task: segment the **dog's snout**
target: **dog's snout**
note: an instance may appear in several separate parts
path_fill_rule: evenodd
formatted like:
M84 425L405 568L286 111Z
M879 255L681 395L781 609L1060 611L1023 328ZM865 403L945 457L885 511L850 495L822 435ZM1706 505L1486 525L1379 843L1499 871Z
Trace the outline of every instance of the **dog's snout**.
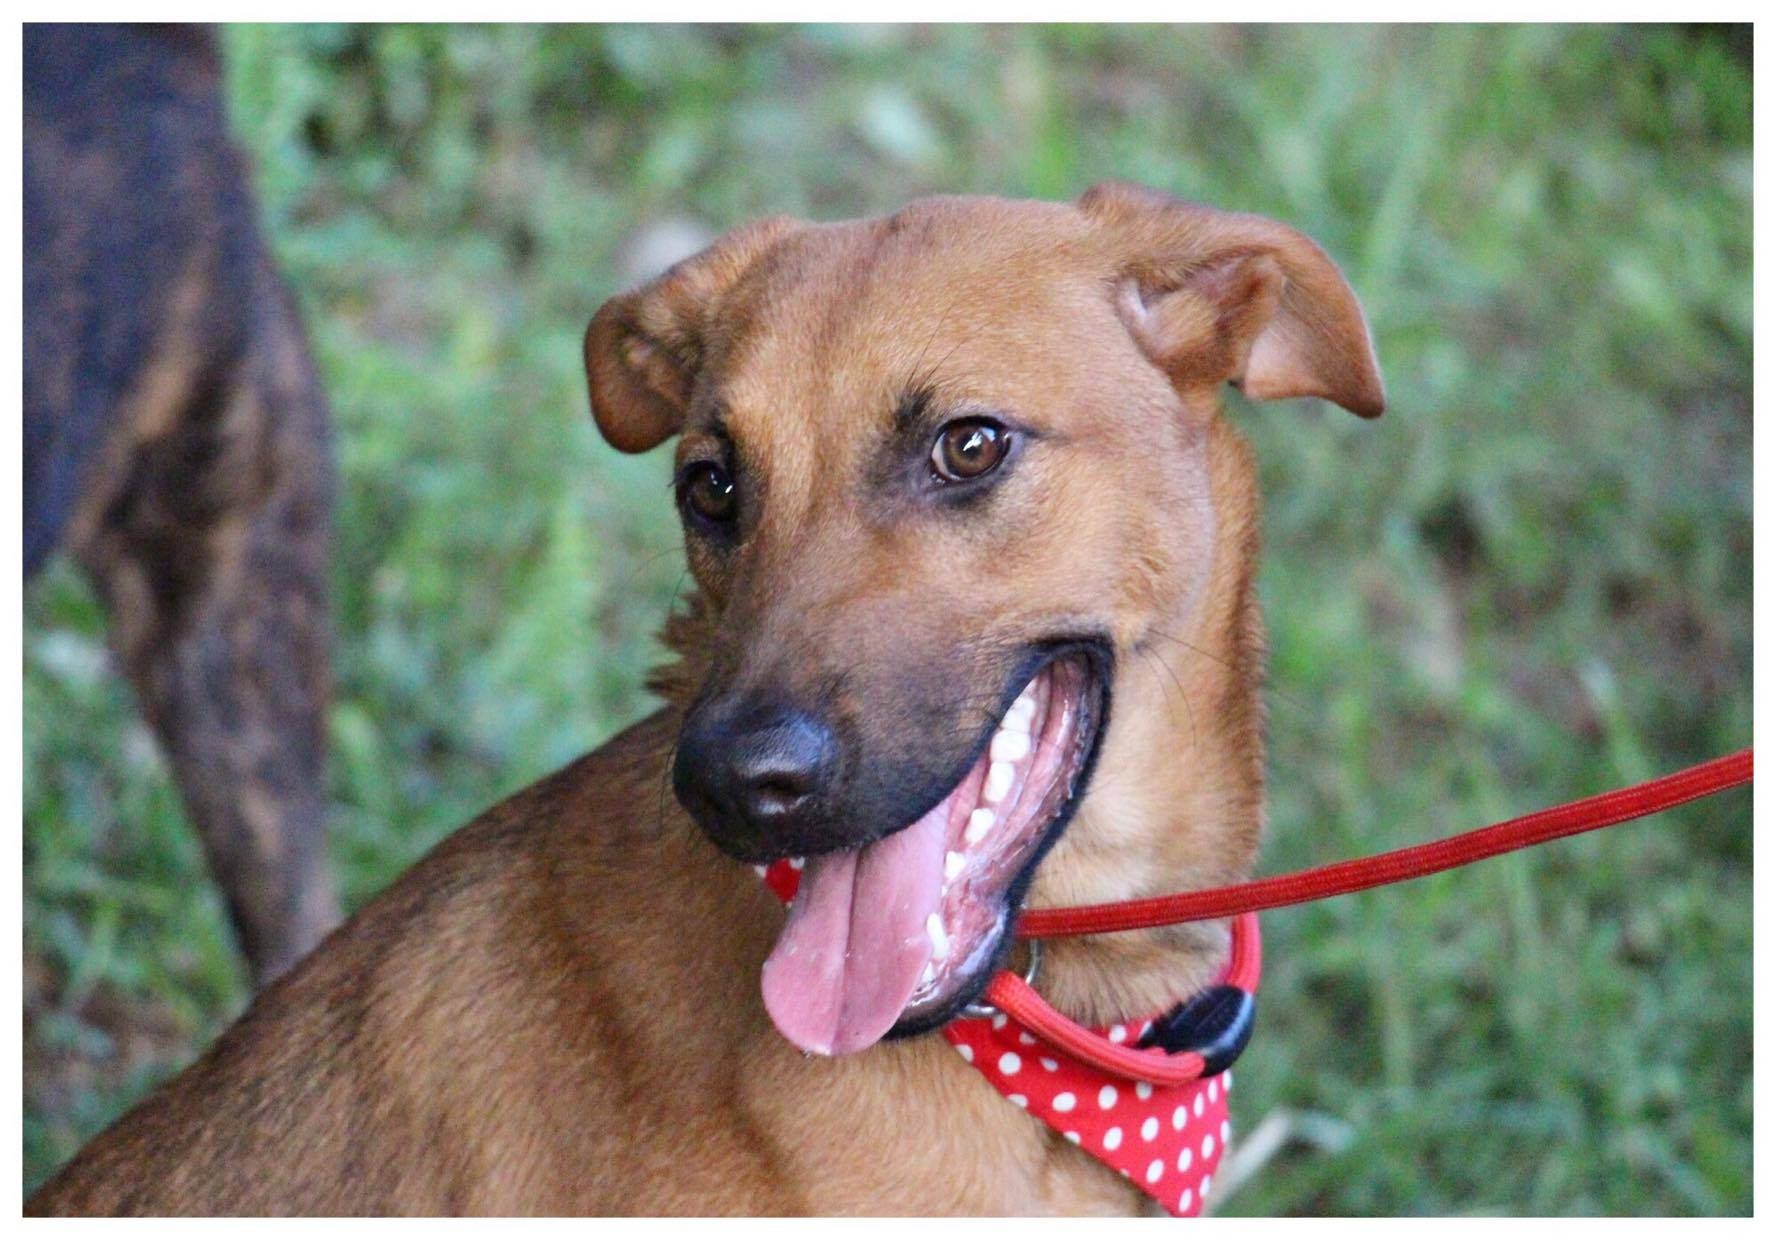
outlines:
M749 855L771 852L775 841L797 839L829 791L838 766L839 744L832 726L808 711L788 706L753 702L730 707L712 704L691 713L681 734L673 781L681 801L717 839L735 851Z

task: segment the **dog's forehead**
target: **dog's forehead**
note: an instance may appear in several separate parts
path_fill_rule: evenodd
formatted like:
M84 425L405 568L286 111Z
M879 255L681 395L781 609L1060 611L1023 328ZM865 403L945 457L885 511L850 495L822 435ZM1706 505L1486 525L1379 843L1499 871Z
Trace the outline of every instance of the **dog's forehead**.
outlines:
M1031 372L1029 355L1046 351L1045 337L1073 328L1086 305L1104 305L1086 221L1069 206L978 198L921 199L891 217L808 227L782 241L726 301L714 395L735 438L780 437L785 431L829 424L889 426L902 398L922 384L957 376L991 386L995 368L1017 375Z

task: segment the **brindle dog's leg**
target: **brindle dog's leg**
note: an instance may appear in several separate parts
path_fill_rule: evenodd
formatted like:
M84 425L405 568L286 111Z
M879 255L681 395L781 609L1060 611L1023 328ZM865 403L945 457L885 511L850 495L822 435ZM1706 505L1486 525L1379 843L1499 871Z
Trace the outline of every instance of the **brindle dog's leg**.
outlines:
M324 849L324 755L328 668L327 560L332 486L326 409L293 312L275 276L262 265L254 283L256 328L244 355L199 368L171 411L139 407L122 463L123 484L76 545L110 609L115 646L167 753L258 980L267 982L311 948L339 916ZM188 341L163 345L177 354Z
M27 572L59 545L71 549L92 574L110 610L113 642L167 753L258 980L267 981L311 947L338 915L323 844L323 747L328 680L326 582L332 478L327 411L296 315L259 231L251 188L227 128L217 53L209 32L187 27L30 25L25 32L25 444Z

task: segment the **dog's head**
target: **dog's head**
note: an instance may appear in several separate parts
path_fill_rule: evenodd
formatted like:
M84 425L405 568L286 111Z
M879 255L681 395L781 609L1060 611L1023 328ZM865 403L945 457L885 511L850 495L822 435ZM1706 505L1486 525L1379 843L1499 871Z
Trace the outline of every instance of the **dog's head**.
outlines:
M681 803L723 851L748 862L806 856L801 891L763 977L765 1000L781 1031L809 1051L844 1052L943 1022L985 985L1034 870L1086 796L1120 691L1151 670L1130 655L1191 631L1227 546L1211 474L1219 386L1232 381L1254 399L1317 395L1371 417L1382 409L1382 389L1361 310L1332 262L1307 238L1267 219L1223 213L1114 183L1067 205L961 198L918 201L889 218L820 226L778 218L749 225L598 312L585 339L595 420L614 447L641 452L677 434L676 494L698 596L694 638L678 642L690 677L672 780Z

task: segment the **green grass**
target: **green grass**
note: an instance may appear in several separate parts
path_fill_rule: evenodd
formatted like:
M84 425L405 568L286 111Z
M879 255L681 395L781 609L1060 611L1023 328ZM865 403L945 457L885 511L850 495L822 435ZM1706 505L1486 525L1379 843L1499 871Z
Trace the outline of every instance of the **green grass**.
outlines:
M332 717L333 849L350 902L359 903L470 814L588 749L648 707L641 681L682 569L661 456L624 459L598 443L585 407L577 338L643 231L670 218L715 232L766 211L830 217L881 210L931 190L1067 197L1110 175L1289 220L1340 259L1370 311L1392 403L1376 425L1307 403L1234 410L1260 458L1269 511L1262 592L1272 633L1272 818L1263 867L1274 871L1436 836L1748 744L1751 724L1751 183L1749 34L1593 28L1465 29L448 29L236 28L226 38L235 121L255 163L269 231L307 312L338 420L343 486L335 567L338 696ZM1236 1124L1293 1135L1224 1205L1226 1213L1748 1213L1752 1201L1750 797L1738 792L1643 823L1389 891L1270 915L1260 1032L1237 1074ZM245 993L223 918L165 771L104 659L102 618L81 582L64 567L36 585L26 606L26 1184L32 1184L239 1011Z

